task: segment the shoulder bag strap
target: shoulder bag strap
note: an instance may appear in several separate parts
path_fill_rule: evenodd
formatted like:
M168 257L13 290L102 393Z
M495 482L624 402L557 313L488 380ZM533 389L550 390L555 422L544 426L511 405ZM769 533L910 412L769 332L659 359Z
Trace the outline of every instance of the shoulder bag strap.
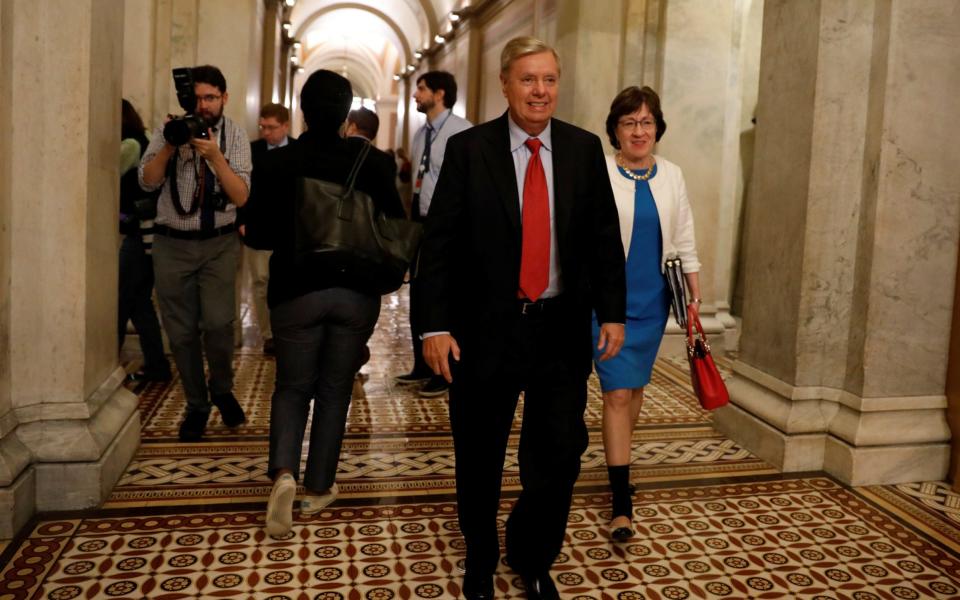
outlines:
M357 156L346 181L339 201L337 215L339 219L351 221L353 212L347 205L354 189L357 176L362 165L370 151L370 143L365 141Z

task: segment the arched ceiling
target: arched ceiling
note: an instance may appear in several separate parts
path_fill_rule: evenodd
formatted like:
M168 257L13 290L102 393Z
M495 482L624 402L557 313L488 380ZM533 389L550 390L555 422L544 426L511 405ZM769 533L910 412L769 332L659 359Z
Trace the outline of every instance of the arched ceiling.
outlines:
M448 14L456 8L470 3L466 0L298 0L292 9L289 18L293 37L301 42L301 64L307 73L323 68L339 72L347 71L347 76L354 84L357 95L376 98L390 93L393 75L415 60L413 52L431 46L435 35L449 29Z

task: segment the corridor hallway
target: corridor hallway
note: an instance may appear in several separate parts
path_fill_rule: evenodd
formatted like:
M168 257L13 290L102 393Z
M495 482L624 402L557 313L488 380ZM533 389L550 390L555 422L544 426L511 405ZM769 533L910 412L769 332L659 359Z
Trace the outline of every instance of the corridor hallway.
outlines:
M0 559L0 598L235 598L384 600L459 597L463 553L453 493L454 465L445 398L422 400L412 390L394 386L390 377L410 365L406 292L385 297L364 384L356 386L338 477L341 495L331 507L311 517L297 517L293 531L283 539L270 539L263 530L264 506L271 487L266 475L270 399L275 363L252 344L236 352L236 389L249 421L233 433L214 418L203 444L181 444L176 435L183 401L179 384L139 384L142 445L106 502L98 510L37 515L5 549ZM633 469L637 537L619 546L608 542L609 497L600 434L601 403L596 379L591 380L586 418L591 434L562 552L552 571L562 597L571 599L798 598L956 598L960 593L960 498L943 483L847 488L821 473L780 474L711 428L711 415L699 410L680 360L659 360L634 440ZM519 487L516 459L518 418L507 455L502 510L506 515ZM496 578L497 598L524 598L519 579L502 563Z

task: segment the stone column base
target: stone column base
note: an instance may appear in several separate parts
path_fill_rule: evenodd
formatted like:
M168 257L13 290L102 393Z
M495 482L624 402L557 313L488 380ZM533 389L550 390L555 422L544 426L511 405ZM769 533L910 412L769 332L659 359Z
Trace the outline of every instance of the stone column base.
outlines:
M0 540L7 540L12 538L29 520L35 512L34 508L36 504L35 473L32 468L26 468L10 485L0 488Z
M715 412L713 424L718 430L765 461L785 472L824 471L849 485L893 484L914 481L943 480L948 470L950 433L945 420L945 399L938 397L892 398L858 398L839 389L794 387L737 361L734 365L735 376L727 382L732 404Z
M87 462L78 462L36 463L33 468L36 472L36 507L38 511L62 511L96 507L107 498L136 452L140 442L140 428L139 413L135 411L128 418L112 441L97 461Z
M134 455L140 443L140 424L137 397L121 385L124 378L124 370L119 366L84 403L79 403L59 412L60 406L53 406L52 418L21 422L12 421L13 429L0 440L0 539L11 539L35 512L72 510L96 507L107 497ZM45 416L42 412L48 406L41 406L25 416ZM89 415L85 418L69 418L73 414L83 410Z

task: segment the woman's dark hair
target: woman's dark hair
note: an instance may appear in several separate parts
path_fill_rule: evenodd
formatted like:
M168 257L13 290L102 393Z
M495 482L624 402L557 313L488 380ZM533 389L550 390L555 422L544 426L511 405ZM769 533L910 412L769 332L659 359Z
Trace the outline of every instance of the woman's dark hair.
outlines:
M659 97L653 89L647 86L642 87L632 86L623 90L616 96L611 104L610 111L606 120L606 129L611 145L616 149L621 149L615 133L620 118L638 111L645 103L650 113L654 116L656 123L656 139L658 143L666 130L667 125L663 118Z
M144 135L145 127L141 118L131 103L127 99L122 99L121 124L121 139L134 138L138 138Z
M440 90L444 91L443 103L445 108L451 108L455 105L457 98L457 86L455 78L451 73L444 71L429 71L419 76L415 83L419 84L422 80L425 86L433 92Z
M307 127L316 131L336 131L346 119L351 106L353 95L349 80L334 72L320 69L312 73L302 87L300 101L300 105Z

